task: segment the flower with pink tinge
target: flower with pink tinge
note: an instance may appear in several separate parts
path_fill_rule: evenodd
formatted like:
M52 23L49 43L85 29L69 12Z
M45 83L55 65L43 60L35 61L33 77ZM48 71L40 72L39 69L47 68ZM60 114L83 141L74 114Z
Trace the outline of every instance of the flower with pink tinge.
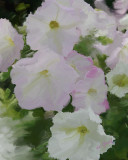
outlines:
M32 14L29 15L25 23L27 27L27 33L28 31L27 38L27 43L32 47L30 48L39 50L42 46L46 46L48 47L57 53L62 54L60 55L66 56L72 50L74 45L78 42L80 36L79 31L79 25L83 22L86 17L85 13L80 10L75 10L70 8L66 8L62 7L59 5L53 0L54 1L49 1L43 2L41 7L38 8L34 15Z
M68 56L65 58L68 64L72 67L73 67L73 69L81 76L78 78L84 78L85 75L88 71L89 70L92 68L93 64L93 59L92 61L91 57L87 57L76 52L77 51L74 51L70 52Z
M127 63L128 63L128 31L124 34L120 32L118 32L114 39L114 42L107 47L106 48L104 51L105 54L109 56L108 57L106 61L107 65L112 69L116 66L116 64L120 62Z
M116 18L112 16L107 14L107 13L101 10L96 10L95 13L97 18L96 19L97 21L95 25L96 25L96 37L103 36L107 36L109 38L113 39L116 33L117 23L115 19Z
M13 27L10 22L6 19L0 19L0 72L5 72L8 70L8 66L9 67L13 64L15 60L20 58L20 50L23 48L24 44L21 34L20 36L15 29Z
M108 106L107 100L106 102L107 96L107 87L105 83L105 79L104 74L102 70L96 67L93 67L85 76L83 80L79 80L76 84L76 85L72 93L72 105L76 107L77 111L80 108L86 108L91 107L96 114L99 114L106 111L109 107Z
M67 64L63 58L51 50L47 48L42 48L41 52L36 53L33 58L28 58L22 59L15 64L12 69L11 74L12 82L16 85L14 93L15 93L17 100L18 98L19 105L23 108L28 109L32 109L36 108L41 107L48 111L53 110L60 111L65 106L66 106L70 99L70 94L78 77L78 75L74 69Z
M53 2L53 1L62 7L67 8L71 8L72 6L72 2L73 4L74 0L45 0L45 2Z
M117 14L121 14L122 15L126 13L128 9L128 0L115 0L114 4L113 2L114 8Z
M79 30L80 35L84 37L85 36L89 34L91 33L89 32L96 31L97 33L97 35L107 36L111 38L115 34L116 28L117 27L116 24L115 18L101 10L94 9L87 3L83 0L46 0L47 2L51 2L53 1L57 3L60 6L69 10L71 9L76 10L80 10L86 14L84 15L87 15L86 19L85 17L83 23L79 24L78 30Z
M76 10L79 9L77 10L82 10L87 16L84 20L83 24L82 22L81 25L78 27L80 28L81 34L83 37L89 34L90 32L90 31L94 30L97 26L97 25L99 22L97 24L97 16L94 9L87 3L83 0L66 0L67 4L66 2L64 5L63 0L55 0L58 4L63 5L63 6L68 8L72 8Z
M114 0L116 1L112 4L116 4L115 7L119 6L118 7L118 9L112 10L106 5L105 0L96 0L95 3L95 7L104 11L109 15L114 18L115 18L116 22L117 22L117 26L118 30L122 31L126 29L127 31L128 29L128 14L126 14L118 13L121 11L126 12L126 7L128 11L128 5L125 5L123 3L127 3L128 4L128 0L125 1L125 0L124 1L124 2L121 0ZM122 6L121 4L122 3Z
M83 1L85 0L74 0L72 4L73 7L76 8L81 8L81 9L84 13L88 15L88 16L85 20L83 24L79 27L81 29L81 33L83 37L84 36L88 34L92 31L96 31L98 37L99 36L107 36L111 38L112 37L115 35L116 27L116 23L115 18L110 15L109 15L105 12L101 10L94 9L87 3Z

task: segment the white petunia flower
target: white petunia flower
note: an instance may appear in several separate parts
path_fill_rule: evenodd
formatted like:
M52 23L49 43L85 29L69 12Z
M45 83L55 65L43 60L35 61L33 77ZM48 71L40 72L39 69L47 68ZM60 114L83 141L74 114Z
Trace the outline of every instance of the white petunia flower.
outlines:
M113 94L114 94L118 97L120 98L125 96L126 93L128 93L128 64L122 63L118 63L114 69L112 70L106 75L107 81L109 87L109 91Z
M80 110L76 112L72 113L67 113L59 112L53 119L53 125L51 128L52 136L49 141L48 146L48 150L50 154L51 157L56 158L60 160L64 160L68 159L73 160L97 160L100 158L100 154L104 153L105 152L110 148L112 147L113 143L114 137L105 134L104 130L101 124L101 119L96 115L89 109L90 110Z
M126 29L127 31L128 29L128 14L127 14L119 20L119 28L118 26L119 30L121 30L121 31Z
M27 36L27 42L32 48L33 49L39 49L43 46L47 46L51 49L60 54L63 54L65 57L73 48L74 44L78 42L80 34L78 29L79 25L83 22L86 17L84 13L80 10L76 10L69 8L65 8L57 4L54 0L49 2L49 0L47 1L42 3L42 7L38 8L34 15L32 14L29 15L26 22L25 23L27 26L28 35Z
M6 72L9 66L11 66L13 64L15 60L20 58L20 50L23 48L24 44L23 40L21 35L18 34L11 24L7 19L0 19L0 71L2 72Z
M17 85L16 86L15 91L16 99L17 97L19 103L22 108L31 109L39 107L44 107L45 110L56 110L56 111L60 110L65 106L66 106L70 99L70 95L69 94L71 93L75 83L78 76L77 72L70 66L69 66L63 58L54 52L46 48L43 48L40 52L36 53L33 58L26 58L19 61L13 66L13 69L11 73L12 82Z

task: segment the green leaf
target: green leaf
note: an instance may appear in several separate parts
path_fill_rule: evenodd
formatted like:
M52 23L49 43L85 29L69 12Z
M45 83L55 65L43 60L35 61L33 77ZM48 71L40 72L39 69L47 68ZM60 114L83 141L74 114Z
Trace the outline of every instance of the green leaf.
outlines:
M122 98L119 98L113 95L109 94L108 95L108 100L110 105L110 109L105 113L101 115L102 121L103 119L103 124L105 131L108 135L112 135L116 138L115 142L115 146L114 146L105 153L102 155L100 160L114 160L112 159L121 160L127 160L128 158L128 115L128 100L127 96Z
M36 117L42 117L43 119L45 111L44 112L43 108L36 108L38 109L34 109L33 112L33 116Z
M12 67L9 67L7 72L1 72L0 75L0 82L3 82L7 80L10 76L10 74Z
M107 67L109 66L107 66L105 61L106 61L107 56L103 54L97 54L96 58L94 60L94 65L95 65L103 70L105 74L109 72L110 70L111 69Z
M65 109L64 107L62 111L65 112L74 112L75 111L75 107L72 106L70 102L67 107L66 105Z
M30 4L20 3L19 3L15 9L17 13L18 12L25 10L30 7Z
M49 153L47 152L43 154L42 159L45 160L56 160L54 159L49 157Z
M7 88L5 91L1 88L0 89L0 108L1 112L0 113L0 117L10 117L14 119L20 119L22 118L28 114L28 111L20 108L18 104L18 102L14 95L15 94L11 94L11 90Z
M27 133L27 134L22 137L17 140L17 145L27 145L32 146L33 150L33 152L37 158L38 159L42 160L42 158L43 154L45 158L46 154L47 150L48 141L51 136L50 128L53 124L52 123L52 119L46 119L43 117L38 117L40 118L36 118L35 121L29 123L24 126L26 129L25 129Z
M22 51L21 49L21 58L32 57L33 57L33 56L37 51L36 49L35 51L30 48L30 47L26 42L26 36L28 35L24 35L23 37L24 41L24 47Z
M113 40L105 36L100 36L97 38L97 42L98 40L102 45L106 45L114 43L113 42Z
M96 40L95 39L94 35L92 34L93 35L89 35L83 38L84 37L81 37L79 43L74 46L74 50L81 54L85 55L86 56L91 56L95 54L95 55L99 53L99 52L95 47L94 49L94 44Z

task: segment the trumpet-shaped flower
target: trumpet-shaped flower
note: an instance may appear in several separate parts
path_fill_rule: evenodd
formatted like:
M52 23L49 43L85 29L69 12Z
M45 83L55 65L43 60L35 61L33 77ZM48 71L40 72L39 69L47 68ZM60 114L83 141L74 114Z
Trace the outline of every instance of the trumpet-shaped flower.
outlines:
M112 37L115 35L116 27L116 23L115 18L109 15L103 11L102 10L94 9L88 4L82 0L74 0L72 4L73 7L77 8L81 8L84 13L88 15L89 16L85 19L84 23L80 26L82 36L84 36L88 34L92 31L96 31L98 37L99 36L107 36L111 38ZM107 18L107 22L106 20Z
M47 0L44 2L49 2L47 1L52 2L53 1L62 7L67 8L73 7L72 6L72 2L73 4L74 0Z
M120 98L125 96L126 93L128 93L128 64L122 63L118 63L114 69L109 72L106 76L108 85L109 87L109 91L113 94Z
M97 19L95 26L96 24L96 29L95 29L97 32L96 36L98 37L99 36L107 36L109 38L113 39L116 33L117 24L115 19L116 18L112 16L107 14L107 13L101 10L95 10L96 18L97 16L96 21ZM98 23L99 22L101 23Z
M54 0L57 4L65 8L70 9L77 10L81 10L88 16L84 19L83 23L79 24L79 30L81 35L84 36L88 35L92 31L97 31L98 36L99 35L113 37L113 36L115 33L116 29L116 25L115 18L111 16L110 16L106 13L104 11L98 10L93 9L90 5L83 0ZM48 0L46 1L52 2L52 0ZM107 22L106 20L107 18Z
M68 64L75 69L75 70L80 76L80 78L83 78L88 71L93 67L93 62L91 58L92 57L87 57L76 52L77 51L73 51L69 53L69 55L64 59L66 59Z
M99 114L106 111L106 109L108 109L105 102L107 98L107 86L105 85L105 81L104 74L102 70L95 67L93 67L85 76L83 80L80 80L77 82L72 94L72 105L76 107L77 109L82 108L86 108L91 107L96 114Z
M126 0L115 0L115 2L113 3L115 11L117 12L115 13L122 15L126 13L128 9L128 1Z
M34 49L40 49L42 45L43 46L47 46L56 52L65 56L72 50L75 43L78 42L80 34L79 33L79 26L83 21L86 17L84 13L80 10L69 9L62 7L59 5L54 1L47 1L41 4L43 5L39 8L38 8L34 15L32 14L29 15L26 22L25 23L27 26L28 33L27 40L28 44Z
M73 113L67 113L59 112L53 119L53 125L51 128L52 136L49 141L48 146L48 150L49 152L51 157L56 158L60 160L64 160L68 159L73 160L97 160L100 158L100 154L104 153L105 152L110 148L112 147L113 143L114 137L105 134L104 130L101 124L101 120L98 115L95 115L90 109L86 110L82 109Z
M107 65L112 69L116 66L116 64L120 62L127 63L128 63L128 32L127 32L124 34L120 32L118 33L117 33L114 39L114 42L107 47L106 48L104 52L105 53L109 56L108 57L106 61Z
M22 39L22 36L18 34L9 21L5 19L0 19L0 71L2 72L6 72L9 66L11 66L14 62L15 60L20 58L20 51L23 47L24 43Z
M70 98L69 94L71 93L73 87L75 82L78 77L78 75L74 69L68 65L62 57L50 50L46 48L45 48L40 52L35 54L33 58L29 58L23 59L17 62L13 67L13 69L11 73L12 81L16 85L15 92L16 98L18 99L19 103L22 108L31 109L39 107L44 107L45 110L60 110L69 102Z

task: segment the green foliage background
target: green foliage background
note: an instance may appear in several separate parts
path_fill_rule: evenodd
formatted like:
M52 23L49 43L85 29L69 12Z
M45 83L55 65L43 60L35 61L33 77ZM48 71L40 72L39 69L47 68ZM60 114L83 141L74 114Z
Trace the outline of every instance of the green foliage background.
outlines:
M54 160L48 156L47 147L48 140L51 135L50 130L50 126L52 126L52 122L51 117L57 113L51 112L46 112L41 108L30 111L25 110L21 109L13 93L14 86L11 82L10 75L11 66L8 71L9 72L4 73L0 73L0 108L4 108L5 110L0 116L5 118L6 116L10 117L14 120L23 118L30 113L34 116L35 120L28 123L24 124L28 134L26 134L19 138L16 143L18 145L22 145L26 144L32 147L32 151L36 159L37 160ZM128 160L128 95L121 99L120 99L115 96L108 93L108 100L110 105L110 109L105 113L101 115L103 121L103 125L106 133L112 135L116 138L115 142L115 146L102 155L100 160ZM43 0L0 0L0 18L5 18L9 19L12 23L14 27L22 25L25 19L30 12L34 12L41 4ZM105 73L108 73L110 69L106 66L105 61L106 57L105 55L101 56L99 53L99 51L94 48L93 45L96 41L100 41L102 44L106 45L108 41L105 37L100 37L100 39L96 39L91 35L84 38L81 38L80 42L74 46L75 50L84 55L90 56L93 52L94 64L103 69ZM31 51L30 47L25 43L25 47L21 53L22 58L32 55L29 53L33 53L36 51ZM63 110L64 112L68 111L72 112L74 109L70 104ZM107 4L112 7L112 1L106 0ZM93 6L94 6L93 0L86 0ZM25 41L25 35L24 38ZM85 159L86 160L86 156Z

